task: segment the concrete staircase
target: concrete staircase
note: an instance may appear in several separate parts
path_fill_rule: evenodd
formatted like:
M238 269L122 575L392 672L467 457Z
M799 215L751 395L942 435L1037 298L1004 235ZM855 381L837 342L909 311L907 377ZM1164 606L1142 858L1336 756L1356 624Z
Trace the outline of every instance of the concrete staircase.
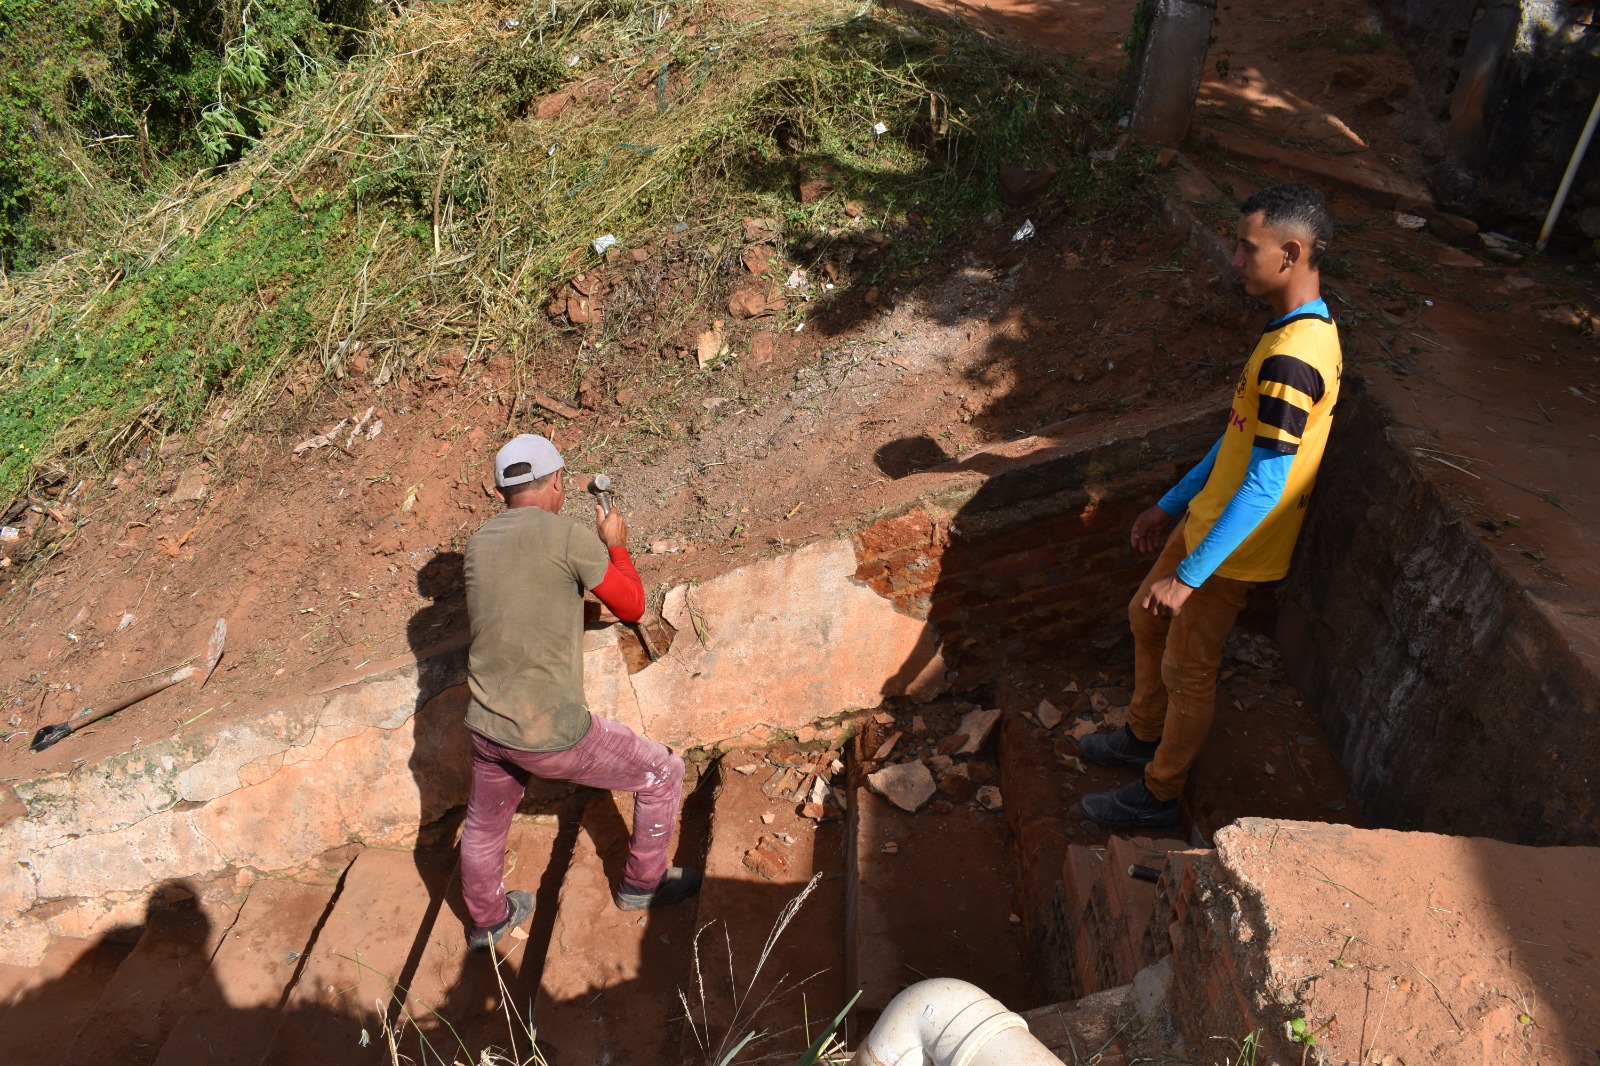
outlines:
M580 792L554 814L518 815L508 845L508 885L536 895L533 922L503 942L495 960L467 952L455 850L445 846L408 851L353 847L327 858L304 879L264 878L247 885L174 886L153 897L144 927L93 942L60 938L34 970L0 970L0 1063L297 1066L310 1063L477 1062L485 1049L529 1062L531 1030L551 1066L715 1063L750 1033L738 1062L791 1062L859 988L863 992L845 1035L852 1044L899 990L927 976L954 976L975 982L1017 1010L1045 1000L1030 964L1009 839L1003 816L972 803L936 802L913 816L864 788L848 790L843 751L734 753L689 785L674 862L702 866L706 885L696 902L658 912L622 913L611 904L630 830L628 797ZM1177 842L1113 841L1108 849L1070 848L1064 891L1081 917L1075 967L1084 993L1126 983L1154 951L1144 939L1171 895L1172 861L1188 854ZM1060 1007L1037 1024L1092 1038L1108 1007L1068 1025ZM819 774L851 808L801 812ZM1145 885L1117 872L1131 861L1165 868L1162 885Z

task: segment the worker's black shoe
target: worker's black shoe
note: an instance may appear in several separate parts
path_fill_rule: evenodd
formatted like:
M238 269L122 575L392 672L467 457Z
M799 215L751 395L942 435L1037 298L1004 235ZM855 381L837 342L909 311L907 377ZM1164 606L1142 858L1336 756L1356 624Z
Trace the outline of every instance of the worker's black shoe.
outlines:
M1082 814L1088 819L1108 828L1116 830L1139 828L1174 828L1179 824L1181 816L1177 800L1162 801L1149 792L1142 778L1117 789L1083 796L1079 804Z
M620 910L633 911L670 906L694 896L699 892L701 885L701 875L698 869L682 867L670 867L655 888L643 888L623 882L615 894L615 902Z
M506 893L508 915L502 922L490 927L474 926L468 934L468 946L472 951L486 951L506 934L529 918L534 911L534 900L530 893L520 890L514 890Z
M1154 759L1160 741L1145 742L1138 739L1125 724L1111 733L1086 735L1078 741L1081 754L1084 760L1101 765L1125 765L1142 768Z

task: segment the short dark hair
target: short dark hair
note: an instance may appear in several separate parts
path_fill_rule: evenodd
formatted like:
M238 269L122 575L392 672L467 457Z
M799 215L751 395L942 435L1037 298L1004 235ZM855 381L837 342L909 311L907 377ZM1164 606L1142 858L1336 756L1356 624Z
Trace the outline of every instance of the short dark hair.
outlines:
M559 469L542 477L515 485L503 487L499 490L504 498L509 499L527 492L535 492L541 490L551 483L551 479L561 474L563 470ZM504 472L508 476L517 476L531 472L531 464L525 463L518 463L508 466Z
M1277 228L1286 226L1301 230L1311 237L1309 264L1315 269L1330 245L1334 230L1333 216L1323 193L1311 185L1299 182L1278 184L1262 189L1245 200L1240 210L1242 217L1261 212L1266 226Z

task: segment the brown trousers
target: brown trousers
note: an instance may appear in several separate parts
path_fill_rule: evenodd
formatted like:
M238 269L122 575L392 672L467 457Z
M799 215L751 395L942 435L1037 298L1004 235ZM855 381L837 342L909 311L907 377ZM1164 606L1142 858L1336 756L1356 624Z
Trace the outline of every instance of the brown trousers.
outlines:
M1138 739L1148 742L1161 739L1154 760L1145 768L1145 786L1160 800L1174 800L1181 794L1190 769L1205 742L1213 720L1217 677L1225 638L1244 605L1246 594L1254 583L1213 576L1191 594L1175 618L1156 617L1141 606L1153 583L1174 573L1187 554L1181 519L1128 607L1135 644L1135 679L1129 714L1129 728Z

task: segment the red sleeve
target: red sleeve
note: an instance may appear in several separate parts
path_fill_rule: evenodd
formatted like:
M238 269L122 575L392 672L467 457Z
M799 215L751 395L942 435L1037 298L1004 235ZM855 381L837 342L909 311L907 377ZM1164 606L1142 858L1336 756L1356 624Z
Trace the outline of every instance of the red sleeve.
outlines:
M591 590L602 603L624 622L636 622L644 615L645 599L642 582L633 565L627 549L621 545L609 548L610 563L601 582Z

